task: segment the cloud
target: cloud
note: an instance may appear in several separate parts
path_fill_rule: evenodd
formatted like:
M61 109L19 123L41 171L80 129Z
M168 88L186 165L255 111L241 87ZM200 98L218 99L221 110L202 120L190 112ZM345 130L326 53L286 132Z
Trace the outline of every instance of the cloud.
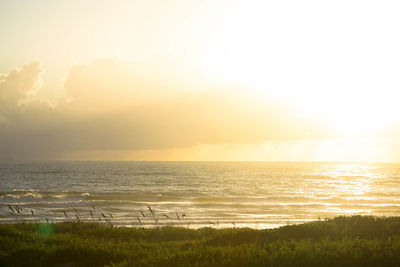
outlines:
M0 99L3 103L7 103L16 105L20 99L22 99L28 95L33 93L39 89L42 84L41 74L44 70L41 66L41 62L36 61L24 65L20 68L16 68L11 70L9 74L0 74Z
M116 59L104 58L96 59L91 64L73 65L65 84L66 93L73 99L75 105L84 105L95 102L90 109L111 108L116 105L120 106L127 106L164 101L169 98L180 97L183 92L204 90L207 86L201 77L195 75L196 71L186 66L185 63L178 59L174 60L160 57L152 60L154 61L140 63L136 62L121 61Z
M28 95L33 94L40 88L42 84L42 80L41 75L44 70L43 69L40 62L36 61L24 65L20 68L16 68L11 70L9 74L0 74L0 115L4 118L6 113L10 112L17 108L19 101L24 99Z
M9 75L1 76L0 90L2 103L13 107L13 112L4 112L6 120L0 129L0 157L31 158L47 158L73 151L158 150L191 147L200 144L251 144L260 143L266 140L296 140L304 138L319 138L327 135L322 123L318 129L310 121L299 120L295 109L273 101L258 101L251 96L244 94L245 90L219 86L207 83L201 77L193 74L193 70L172 62L133 63L110 59L99 59L90 64L73 66L65 84L65 92L72 101L61 101L54 108L43 102L34 102L18 105L18 102L28 94L38 89L41 81L40 74L44 71L38 61L25 65L21 68L12 70Z

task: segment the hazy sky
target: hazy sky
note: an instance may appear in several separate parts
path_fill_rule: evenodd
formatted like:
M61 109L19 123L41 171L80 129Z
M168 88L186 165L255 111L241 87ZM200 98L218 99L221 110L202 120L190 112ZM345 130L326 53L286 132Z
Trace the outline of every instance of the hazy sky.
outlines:
M178 1L107 1L1 0L0 5L0 138L0 158L45 159L171 160L378 161L400 161L400 78L400 16L400 3L396 1Z

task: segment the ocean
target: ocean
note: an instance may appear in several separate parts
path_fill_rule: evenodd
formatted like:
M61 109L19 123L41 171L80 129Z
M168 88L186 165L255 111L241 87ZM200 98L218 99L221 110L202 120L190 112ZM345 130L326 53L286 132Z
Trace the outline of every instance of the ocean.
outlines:
M149 227L171 225L194 228L205 227L248 227L260 229L277 227L289 224L295 224L342 215L365 215L400 216L400 164L334 163L281 163L259 162L55 162L16 162L0 163L0 223L29 222L43 222L80 221L112 224L116 226L141 227Z

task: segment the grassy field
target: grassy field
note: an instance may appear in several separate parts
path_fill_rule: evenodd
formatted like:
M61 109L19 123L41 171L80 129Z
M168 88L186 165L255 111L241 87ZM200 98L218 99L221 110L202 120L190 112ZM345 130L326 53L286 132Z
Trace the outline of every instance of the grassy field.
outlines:
M216 229L204 228L196 230L174 227L152 228L154 229L112 227L105 225L86 223L31 224L0 224L0 266L168 266L342 266L400 266L400 217L377 217L353 216L351 217L339 217L298 225L287 226L269 230L257 230L245 228Z

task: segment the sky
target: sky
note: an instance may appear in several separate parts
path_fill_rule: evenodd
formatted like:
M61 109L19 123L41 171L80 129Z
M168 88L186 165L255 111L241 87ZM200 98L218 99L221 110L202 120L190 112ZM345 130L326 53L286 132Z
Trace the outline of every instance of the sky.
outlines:
M0 159L115 160L334 161L400 162L400 78L400 34L400 3L396 1L234 1L136 0L126 1L2 0L0 6Z

